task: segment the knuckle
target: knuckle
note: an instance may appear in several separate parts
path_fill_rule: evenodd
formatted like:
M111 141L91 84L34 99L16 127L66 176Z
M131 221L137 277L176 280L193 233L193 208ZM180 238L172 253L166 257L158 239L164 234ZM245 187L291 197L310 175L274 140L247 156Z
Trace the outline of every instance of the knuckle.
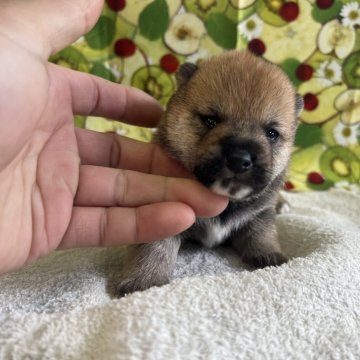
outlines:
M121 205L126 204L127 202L127 195L129 191L129 186L128 171L120 169L119 169L115 178L114 187L114 191L113 189L114 195L114 204Z

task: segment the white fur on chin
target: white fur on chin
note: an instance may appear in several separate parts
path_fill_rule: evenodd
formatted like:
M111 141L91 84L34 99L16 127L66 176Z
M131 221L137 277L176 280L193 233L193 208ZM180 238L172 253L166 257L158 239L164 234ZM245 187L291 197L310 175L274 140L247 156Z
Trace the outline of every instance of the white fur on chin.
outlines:
M230 194L230 187L225 188L221 186L221 182L217 180L213 185L211 185L210 189L217 194L229 197L232 199L236 200L240 200L247 196L250 192L251 194L252 188L248 186L246 186L242 187L241 189L234 194Z

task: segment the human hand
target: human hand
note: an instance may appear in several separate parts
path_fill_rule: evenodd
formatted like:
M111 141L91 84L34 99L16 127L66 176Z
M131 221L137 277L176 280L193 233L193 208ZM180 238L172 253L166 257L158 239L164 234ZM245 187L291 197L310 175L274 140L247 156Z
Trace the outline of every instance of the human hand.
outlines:
M109 134L101 134L74 128L73 121L74 114L95 115L118 119L139 125L154 126L161 114L161 108L152 98L137 90L114 84L99 78L67 69L48 63L48 57L73 42L94 25L103 5L101 0L56 1L52 0L2 0L0 16L0 81L1 85L0 108L0 273L15 269L56 249L83 246L103 246L153 241L181 232L191 225L197 216L215 216L227 206L227 199L211 193L193 180L165 176L186 176L184 170L168 158L155 144L146 144Z

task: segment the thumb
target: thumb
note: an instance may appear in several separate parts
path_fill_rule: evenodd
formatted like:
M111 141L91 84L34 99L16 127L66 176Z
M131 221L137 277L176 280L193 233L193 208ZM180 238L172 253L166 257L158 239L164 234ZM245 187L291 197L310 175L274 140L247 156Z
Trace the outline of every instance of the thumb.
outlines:
M45 60L51 55L66 47L90 30L95 24L101 12L103 4L103 0L33 0L2 0L0 20L0 32L6 32L8 36L22 46L39 55Z

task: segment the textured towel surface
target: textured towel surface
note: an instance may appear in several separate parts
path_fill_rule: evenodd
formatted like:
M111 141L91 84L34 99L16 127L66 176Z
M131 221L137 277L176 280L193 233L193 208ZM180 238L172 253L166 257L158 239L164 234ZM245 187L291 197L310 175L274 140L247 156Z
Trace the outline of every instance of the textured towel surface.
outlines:
M18 272L0 276L0 359L11 359L221 359L359 359L360 353L360 195L335 190L323 193L286 194L291 206L291 211L278 217L278 227L284 252L292 258L290 262L280 267L253 271L244 267L237 255L227 248L208 250L191 244L181 251L172 284L116 300L112 295L116 277L121 268L123 249L89 249L57 252Z

